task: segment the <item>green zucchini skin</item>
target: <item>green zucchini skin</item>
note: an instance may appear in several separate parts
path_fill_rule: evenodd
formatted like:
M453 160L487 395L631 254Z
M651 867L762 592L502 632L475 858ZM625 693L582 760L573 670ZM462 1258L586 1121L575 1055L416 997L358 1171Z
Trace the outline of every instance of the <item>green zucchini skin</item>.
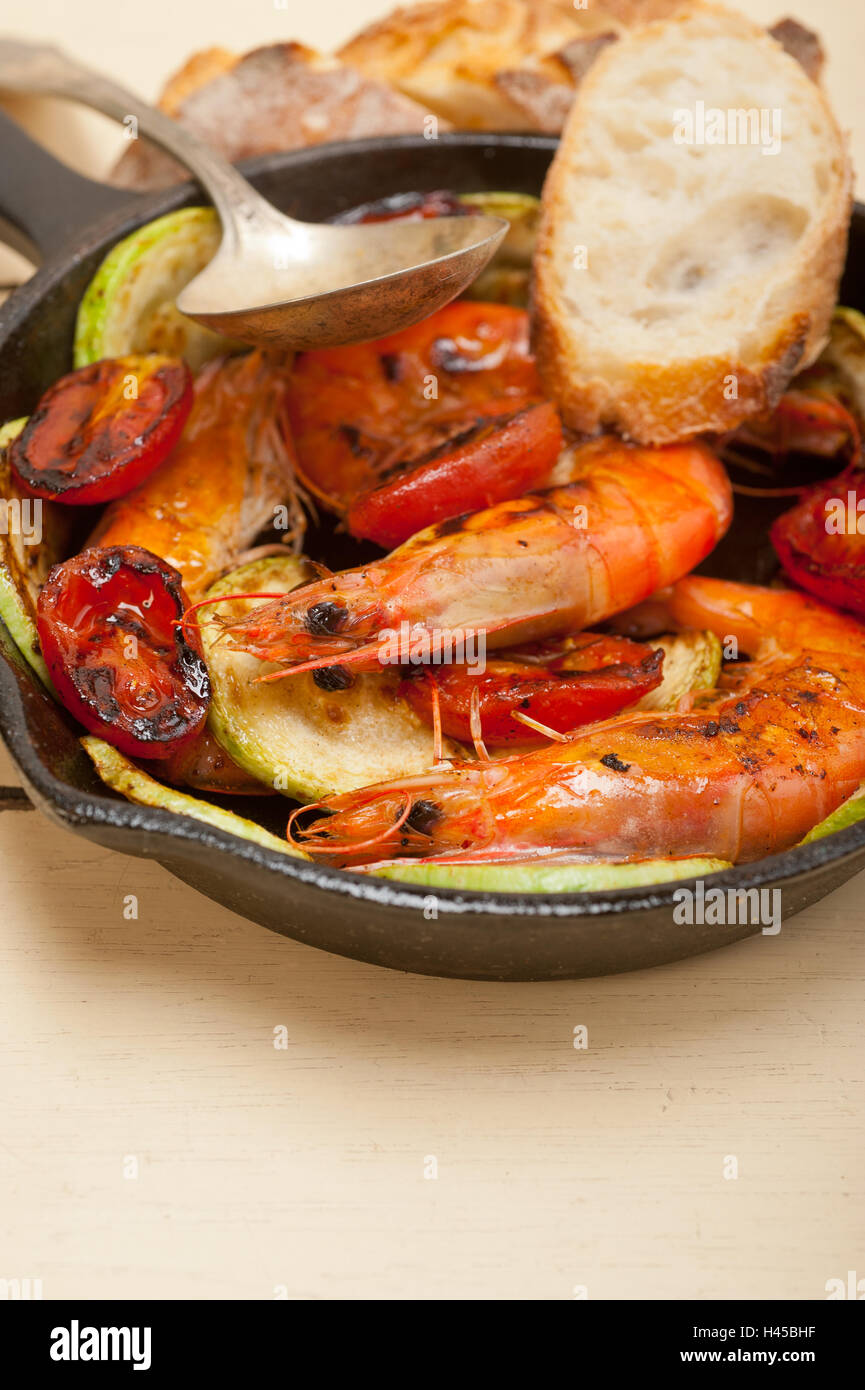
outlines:
M47 689L54 693L54 687L40 650L36 626L22 598L21 592L7 566L0 560L0 616L17 648Z
M84 294L79 307L74 340L74 366L78 368L106 358L150 351L184 358L194 371L212 358L236 348L234 344L183 316L173 303L183 287L213 258L222 236L218 216L212 208L187 208L153 220L118 243L106 256Z
M835 309L831 324L829 341L813 369L816 374L825 373L825 385L834 390L847 400L861 422L865 423L865 316L858 310L839 305Z
M805 845L847 828L865 818L865 782L848 799L832 813L810 830L800 843Z
M528 307L531 264L536 242L540 211L540 200L532 195L507 192L482 192L460 196L460 201L487 214L504 218L510 222L509 230L490 263L486 266L465 293L466 298L477 301L501 303L522 308Z
M54 688L40 649L35 619L38 591L51 566L60 558L65 536L64 518L60 509L53 503L42 501L43 537L36 545L28 545L8 527L0 529L0 616L19 651L48 690L54 695ZM0 496L7 501L20 498L5 459L6 448L25 426L28 417L22 417L0 426Z
M93 762L99 776L106 785L138 804L165 809L177 814L186 815L219 829L294 858L309 859L303 852L251 821L227 809L199 799L157 781L112 746L98 738L89 735L81 738L81 743Z
M708 857L689 857L677 859L622 862L553 863L523 862L488 864L397 863L377 866L369 871L377 876L422 886L470 891L520 893L574 893L608 891L665 883L675 880L697 878L732 867L728 862Z

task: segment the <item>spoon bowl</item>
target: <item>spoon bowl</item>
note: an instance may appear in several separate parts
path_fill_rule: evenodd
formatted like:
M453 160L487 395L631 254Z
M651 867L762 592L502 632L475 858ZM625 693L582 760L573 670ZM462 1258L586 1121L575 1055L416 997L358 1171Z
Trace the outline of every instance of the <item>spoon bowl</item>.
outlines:
M418 322L460 294L484 267L507 232L507 221L482 214L416 221L339 226L295 222L274 212L266 226L244 227L241 242L225 236L215 257L181 293L176 307L202 325L237 341L298 349L346 344L383 336Z

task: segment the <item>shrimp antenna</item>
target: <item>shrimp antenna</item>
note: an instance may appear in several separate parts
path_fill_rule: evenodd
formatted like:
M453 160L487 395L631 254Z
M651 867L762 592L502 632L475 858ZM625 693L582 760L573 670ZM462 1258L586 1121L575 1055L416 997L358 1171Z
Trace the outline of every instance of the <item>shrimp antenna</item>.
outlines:
M733 482L731 486L733 492L740 495L758 498L771 498L793 496L801 496L807 492L812 485L805 485L793 487L761 488Z
M305 660L255 678L256 683L268 683L293 675L336 664L347 666L369 662L378 656L380 648L378 642L366 643L352 648L351 643L353 639L348 636L341 638L319 639L320 644L329 643L326 655ZM337 647L338 641L345 644Z
M567 735L561 733L527 715L523 711L511 710L512 718L553 741L566 744L569 740Z
M434 764L442 763L443 759L443 744L440 699L438 685L427 669L425 675L430 687L433 723Z
M472 690L470 705L470 731L475 751L480 761L487 762L491 761L490 757L482 737L482 726L480 712L480 689L476 683Z
M174 620L174 625L180 627L185 633L187 624L192 614L202 607L243 599L280 599L285 597L285 593L258 593L240 592L203 599L187 607L180 619Z
M292 834L293 825L297 816L303 812L314 810L326 805L324 800L295 808L289 818L286 829L286 837L290 845L308 854L321 854L329 856L351 854L382 844L400 831L411 813L413 802L413 792L403 792L405 804L395 822L370 839L346 845L327 844L313 845L306 838L301 844ZM299 835L307 837L316 832L300 830Z

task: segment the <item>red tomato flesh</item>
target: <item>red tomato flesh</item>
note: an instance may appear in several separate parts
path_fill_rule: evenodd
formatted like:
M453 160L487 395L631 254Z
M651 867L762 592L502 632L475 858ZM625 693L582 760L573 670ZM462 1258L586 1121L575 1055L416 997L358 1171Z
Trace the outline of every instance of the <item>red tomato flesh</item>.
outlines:
M437 686L443 733L464 742L471 742L471 705L473 689L479 690L479 709L482 738L490 745L544 743L544 736L513 717L515 710L557 732L566 733L583 724L611 717L662 683L663 650L621 638L585 633L565 644L569 649L564 653L545 643L527 646L488 661L484 673L475 674L467 666L425 667L423 672L401 683L400 692L428 724L433 725L432 682Z
M178 439L192 404L192 378L188 367L183 361L153 354L101 360L60 378L43 396L23 430L9 448L9 463L16 482L29 495L77 505L103 503L125 495L164 461Z
M298 354L285 402L302 481L328 508L344 516L357 495L377 487L396 461L418 458L458 430L486 416L511 414L545 398L530 350L528 314L510 306L457 301L410 328L374 342Z
M41 649L61 701L82 725L129 756L150 759L167 758L202 728L209 704L210 686L196 627L175 625L188 606L179 572L141 546L93 547L52 569L38 599L37 623Z
M839 476L820 485L774 522L769 535L783 567L795 583L825 602L865 618L865 480L860 470L851 467Z
M546 482L563 446L561 425L555 407L546 401L509 415L451 423L452 435L417 459L403 458L392 466L381 485L357 496L348 511L348 529L354 536L372 540L389 550L427 526L519 496Z

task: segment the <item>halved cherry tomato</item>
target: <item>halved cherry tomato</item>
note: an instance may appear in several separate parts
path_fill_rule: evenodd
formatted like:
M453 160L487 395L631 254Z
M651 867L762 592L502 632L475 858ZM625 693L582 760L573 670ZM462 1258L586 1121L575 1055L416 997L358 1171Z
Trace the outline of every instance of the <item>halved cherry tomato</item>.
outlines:
M181 360L153 354L101 360L64 376L44 394L25 427L9 449L9 462L16 481L27 494L71 504L103 503L125 495L164 461L179 437L192 405L192 381L188 366Z
M196 627L176 625L188 606L178 571L146 549L133 545L90 548L52 569L38 599L37 624L41 649L61 701L79 722L129 756L151 759L167 758L202 728L210 699L210 685Z
M427 667L400 684L400 692L427 723L433 724L433 682L438 690L442 730L448 737L471 742L471 706L473 690L478 689L481 736L490 746L543 742L545 737L513 717L516 711L557 732L566 733L584 723L608 718L661 684L664 652L623 638L585 633L559 644L531 644L489 660L483 673L475 674L467 666Z
M454 433L419 458L403 458L390 467L381 485L357 496L348 511L348 529L353 535L374 541L388 550L396 547L410 536L429 525L521 495L546 481L562 449L562 429L555 407L547 401L501 417L482 418L452 426Z
M435 190L427 193L411 192L391 195L358 205L328 219L335 224L363 224L396 220L412 221L447 216L463 216L474 210L449 190Z
M358 493L376 487L396 460L420 457L443 439L487 416L510 414L545 398L530 351L528 314L511 306L456 301L417 325L371 343L299 354L285 401L301 475L311 491L330 508L343 516Z
M808 492L796 506L776 519L771 528L770 537L783 567L794 582L823 601L865 618L865 478L859 468L851 467L838 476Z

